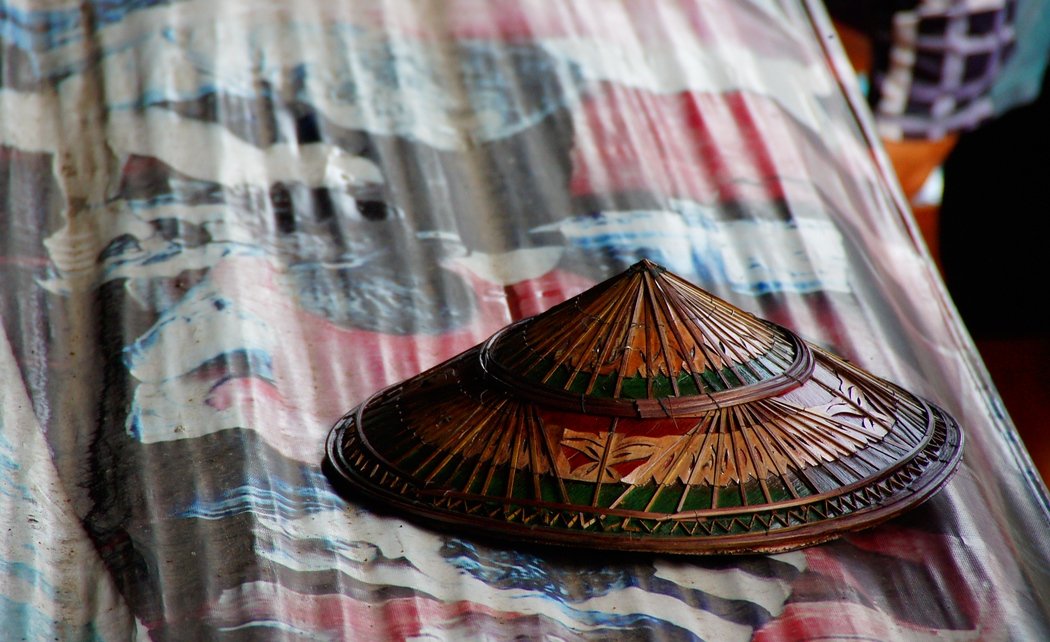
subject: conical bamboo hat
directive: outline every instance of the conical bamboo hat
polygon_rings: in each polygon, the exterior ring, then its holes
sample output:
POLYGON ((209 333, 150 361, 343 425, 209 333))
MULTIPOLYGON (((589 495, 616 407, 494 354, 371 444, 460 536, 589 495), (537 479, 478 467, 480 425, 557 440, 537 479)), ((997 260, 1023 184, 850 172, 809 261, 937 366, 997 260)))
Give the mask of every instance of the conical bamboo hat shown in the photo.
POLYGON ((962 436, 956 421, 940 408, 694 286, 648 260, 540 315, 510 325, 482 344, 422 374, 377 393, 338 421, 327 442, 327 470, 348 491, 437 524, 532 542, 624 550, 699 553, 773 552, 806 546, 882 522, 927 499, 947 481, 961 458, 962 436))

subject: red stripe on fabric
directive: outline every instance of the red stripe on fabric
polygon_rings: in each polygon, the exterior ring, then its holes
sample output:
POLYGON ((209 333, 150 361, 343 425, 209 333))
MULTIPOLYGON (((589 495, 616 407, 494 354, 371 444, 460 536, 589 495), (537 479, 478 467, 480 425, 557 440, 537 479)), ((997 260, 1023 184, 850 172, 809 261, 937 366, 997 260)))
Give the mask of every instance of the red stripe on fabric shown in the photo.
POLYGON ((477 615, 508 620, 522 617, 522 613, 501 611, 471 601, 461 601, 445 603, 422 597, 395 598, 384 602, 370 603, 337 594, 315 595, 295 592, 274 585, 266 594, 254 591, 249 600, 238 600, 236 611, 227 611, 221 607, 213 610, 210 617, 228 627, 235 627, 241 622, 266 621, 278 621, 291 628, 314 632, 339 633, 349 639, 403 641, 420 635, 426 629, 440 629, 452 626, 477 615))
POLYGON ((717 94, 690 92, 662 94, 607 83, 576 110, 574 120, 576 143, 573 149, 573 172, 570 188, 575 195, 641 190, 667 197, 689 197, 702 203, 734 201, 768 202, 786 199, 785 179, 805 185, 815 168, 814 157, 804 158, 799 154, 810 147, 803 129, 767 98, 736 92, 717 94))
MULTIPOLYGON (((752 642, 798 642, 814 640, 894 640, 905 639, 909 633, 935 636, 943 631, 900 623, 884 613, 857 604, 845 602, 822 602, 818 603, 799 603, 789 604, 778 618, 768 623, 755 633, 752 642)), ((953 640, 963 639, 958 632, 952 631, 953 640)))
POLYGON ((560 270, 554 270, 540 277, 526 280, 504 287, 507 300, 513 303, 512 316, 515 320, 535 315, 545 311, 571 297, 583 292, 594 285, 594 281, 578 275, 560 270))
MULTIPOLYGON (((942 535, 914 530, 888 524, 867 532, 851 535, 847 543, 867 552, 898 560, 897 564, 911 564, 922 569, 924 582, 929 584, 932 597, 950 595, 952 609, 961 614, 970 622, 978 622, 998 612, 998 597, 989 593, 987 579, 978 575, 978 568, 971 563, 971 553, 956 539, 942 535)), ((873 585, 866 579, 853 572, 852 565, 855 561, 861 574, 870 573, 879 558, 862 553, 857 559, 850 555, 848 547, 838 546, 833 548, 817 547, 805 550, 808 570, 825 576, 831 585, 846 586, 872 603, 884 602, 880 597, 887 588, 887 584, 873 585)))

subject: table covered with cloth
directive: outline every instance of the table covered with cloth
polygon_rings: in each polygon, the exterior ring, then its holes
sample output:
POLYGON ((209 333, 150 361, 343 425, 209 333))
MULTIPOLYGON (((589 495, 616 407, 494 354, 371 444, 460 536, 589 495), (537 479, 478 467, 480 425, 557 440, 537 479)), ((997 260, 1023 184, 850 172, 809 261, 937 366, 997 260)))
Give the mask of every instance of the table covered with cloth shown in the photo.
MULTIPOLYGON (((426 1, 3 0, 0 9, 0 624, 4 640, 198 640, 1043 640, 1050 639, 1050 532, 1046 496, 903 204, 824 9, 814 2, 709 0, 639 3, 608 0, 426 1), (967 442, 961 469, 941 493, 912 513, 840 540, 784 554, 722 557, 595 553, 494 543, 467 532, 439 532, 372 510, 336 492, 321 470, 325 437, 336 419, 374 392, 453 356, 515 320, 544 310, 646 257, 703 287, 945 407, 960 421, 967 442)), ((991 264, 1005 278, 1028 278, 991 264)))

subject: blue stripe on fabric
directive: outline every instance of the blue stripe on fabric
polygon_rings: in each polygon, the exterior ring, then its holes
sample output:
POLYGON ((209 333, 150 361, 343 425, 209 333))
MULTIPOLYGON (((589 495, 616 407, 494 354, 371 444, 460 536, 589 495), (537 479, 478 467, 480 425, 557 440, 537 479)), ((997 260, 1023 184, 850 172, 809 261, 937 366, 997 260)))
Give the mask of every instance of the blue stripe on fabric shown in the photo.
MULTIPOLYGON (((84 21, 85 11, 78 1, 68 8, 45 10, 32 10, 0 5, 0 39, 27 50, 45 50, 82 39, 85 30, 84 21)), ((182 0, 91 0, 85 3, 91 7, 96 28, 120 22, 130 14, 144 9, 175 4, 182 0)))
POLYGON ((321 472, 303 468, 302 478, 293 482, 274 476, 262 477, 247 473, 245 483, 237 486, 224 488, 218 494, 198 497, 190 505, 174 509, 170 514, 173 518, 194 518, 210 520, 217 520, 244 513, 263 514, 280 519, 293 519, 308 514, 331 510, 345 505, 345 500, 331 490, 327 480, 321 472))
POLYGON ((3 622, 3 640, 56 640, 86 642, 104 642, 92 624, 76 625, 56 620, 31 604, 10 599, 6 596, 0 595, 0 622, 3 622))
MULTIPOLYGON (((752 626, 760 626, 772 617, 768 610, 753 602, 716 596, 697 589, 688 588, 656 576, 652 566, 642 563, 628 566, 613 564, 596 570, 592 563, 575 567, 570 563, 553 564, 545 558, 527 552, 480 548, 464 540, 448 540, 443 555, 457 567, 491 586, 536 592, 567 605, 633 588, 674 598, 693 608, 707 611, 734 623, 752 626)), ((774 583, 778 579, 767 579, 774 583)))

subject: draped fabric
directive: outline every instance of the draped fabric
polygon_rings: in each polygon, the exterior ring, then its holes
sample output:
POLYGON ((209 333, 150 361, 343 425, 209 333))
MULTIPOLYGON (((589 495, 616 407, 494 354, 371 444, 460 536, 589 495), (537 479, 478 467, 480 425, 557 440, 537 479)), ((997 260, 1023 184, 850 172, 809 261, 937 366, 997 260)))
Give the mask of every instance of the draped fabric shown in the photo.
POLYGON ((1050 638, 1047 498, 899 199, 826 17, 818 4, 768 0, 639 3, 598 0, 206 2, 202 0, 4 0, 0 5, 0 510, 0 627, 10 639, 791 640, 863 637, 881 640, 1001 640, 1050 638), (968 441, 961 470, 941 494, 913 513, 844 540, 788 554, 711 559, 582 553, 495 544, 464 533, 440 533, 368 509, 335 491, 320 470, 325 435, 339 417, 370 394, 475 345, 509 322, 548 308, 645 257, 661 263, 691 281, 945 407, 960 421, 968 441))

